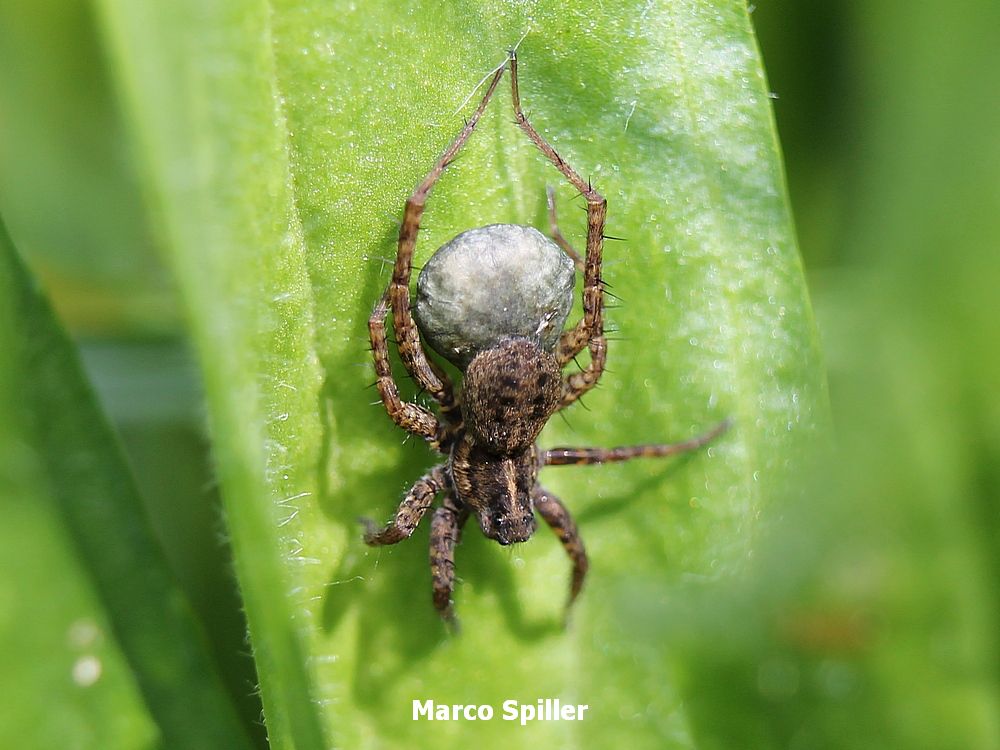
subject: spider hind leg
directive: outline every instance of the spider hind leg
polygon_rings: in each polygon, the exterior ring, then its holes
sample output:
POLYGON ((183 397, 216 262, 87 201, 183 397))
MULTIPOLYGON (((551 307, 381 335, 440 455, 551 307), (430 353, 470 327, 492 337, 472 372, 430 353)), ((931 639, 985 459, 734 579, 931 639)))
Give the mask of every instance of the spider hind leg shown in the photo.
POLYGON ((425 204, 434 185, 470 137, 493 95, 506 68, 505 64, 495 72, 483 98, 470 119, 406 202, 403 219, 398 238, 397 254, 390 283, 386 292, 391 308, 394 329, 398 344, 399 355, 405 368, 419 386, 437 401, 444 419, 451 423, 461 422, 461 409, 449 377, 424 351, 418 329, 412 315, 409 289, 413 257, 425 204))
MULTIPOLYGON (((577 171, 564 160, 533 126, 522 109, 519 87, 517 58, 515 52, 510 51, 508 61, 511 77, 512 101, 516 124, 543 154, 584 197, 587 203, 587 234, 585 255, 583 261, 583 316, 577 325, 563 333, 556 354, 559 365, 565 365, 584 348, 589 349, 591 359, 584 369, 565 378, 563 384, 563 395, 560 408, 564 408, 575 402, 595 385, 603 373, 607 349, 603 328, 604 322, 603 282, 601 278, 604 232, 607 208, 607 201, 588 181, 584 181, 577 171)), ((572 258, 575 253, 565 249, 568 244, 559 243, 572 258)), ((550 211, 550 221, 554 220, 554 211, 550 211)))

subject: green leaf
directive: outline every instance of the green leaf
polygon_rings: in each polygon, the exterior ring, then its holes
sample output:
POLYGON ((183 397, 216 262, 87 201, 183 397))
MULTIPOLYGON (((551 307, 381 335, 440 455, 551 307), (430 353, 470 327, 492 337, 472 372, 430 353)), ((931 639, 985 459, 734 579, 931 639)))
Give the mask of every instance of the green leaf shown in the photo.
MULTIPOLYGON (((102 18, 202 362, 215 452, 273 746, 281 748, 466 746, 470 743, 689 748, 692 730, 674 674, 679 658, 667 628, 687 591, 731 579, 747 566, 772 502, 794 487, 795 470, 826 418, 825 388, 782 179, 766 87, 744 5, 735 1, 598 7, 591 3, 330 3, 143 3, 101 0, 102 18), (365 320, 388 279, 383 258, 394 256, 395 225, 406 197, 461 126, 461 105, 521 36, 522 96, 530 117, 555 148, 609 198, 609 235, 605 277, 623 304, 607 316, 622 338, 612 343, 602 389, 545 430, 542 444, 611 445, 683 439, 731 416, 736 426, 712 448, 680 461, 546 471, 541 479, 574 510, 591 555, 592 573, 569 630, 560 627, 568 563, 551 534, 509 551, 487 542, 471 527, 458 552, 460 637, 450 638, 430 606, 426 527, 398 547, 370 551, 361 544, 358 515, 389 516, 407 487, 439 458, 400 434, 371 399, 365 320), (413 723, 411 701, 493 705, 550 697, 591 706, 586 722, 413 723)), ((504 220, 544 227, 546 183, 558 186, 563 230, 579 246, 584 225, 571 191, 513 127, 505 90, 431 198, 416 261, 461 229, 504 220)))
POLYGON ((146 524, 141 503, 117 444, 86 383, 72 347, 15 254, 5 228, 0 223, 0 349, 5 355, 0 368, 0 498, 5 521, 0 526, 0 611, 0 652, 6 696, 0 733, 26 747, 147 747, 158 739, 171 748, 249 747, 247 739, 209 658, 202 633, 173 579, 146 524))

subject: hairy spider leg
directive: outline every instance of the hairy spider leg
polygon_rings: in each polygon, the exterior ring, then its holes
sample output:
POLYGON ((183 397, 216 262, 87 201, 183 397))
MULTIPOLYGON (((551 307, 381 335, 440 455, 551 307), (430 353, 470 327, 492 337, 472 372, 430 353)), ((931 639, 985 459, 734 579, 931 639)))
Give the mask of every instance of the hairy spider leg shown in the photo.
MULTIPOLYGON (((670 444, 656 444, 609 448, 575 448, 559 447, 547 450, 539 450, 540 465, 575 465, 619 462, 642 457, 667 457, 699 449, 727 430, 732 422, 727 419, 701 435, 686 441, 670 444)), ((573 563, 569 596, 566 606, 567 612, 581 591, 589 565, 584 546, 570 513, 558 498, 537 485, 532 494, 535 508, 556 534, 573 563)))
POLYGON ((401 400, 399 392, 391 371, 385 321, 389 305, 389 295, 387 289, 373 310, 368 323, 374 366, 377 378, 376 385, 384 407, 390 417, 399 427, 428 441, 433 448, 439 449, 443 433, 439 420, 432 412, 421 406, 401 400))
POLYGON ((437 508, 433 514, 430 533, 430 551, 429 556, 432 575, 433 593, 433 603, 440 616, 453 627, 457 627, 452 600, 455 578, 455 563, 454 558, 455 548, 460 540, 462 528, 469 515, 468 509, 459 505, 450 493, 445 496, 441 507, 437 508))
POLYGON ((412 268, 412 261, 422 216, 427 199, 434 185, 471 135, 493 95, 506 68, 504 63, 494 74, 483 98, 462 130, 406 202, 403 220, 399 233, 397 255, 387 292, 391 305, 399 354, 404 366, 420 387, 431 395, 440 405, 442 417, 453 424, 461 421, 461 411, 451 382, 446 373, 426 355, 422 347, 419 332, 411 313, 409 287, 412 268))
POLYGON ((584 545, 569 511, 557 497, 538 485, 532 493, 535 508, 557 536, 573 564, 570 583, 570 591, 566 606, 567 612, 577 598, 582 588, 589 564, 584 545))
POLYGON ((378 546, 395 544, 411 536, 432 503, 436 495, 447 487, 446 468, 443 464, 435 467, 413 485, 398 507, 394 516, 381 531, 376 523, 366 518, 359 519, 366 527, 364 539, 369 546, 378 546))
POLYGON ((627 461, 635 458, 658 457, 668 457, 696 450, 704 446, 723 433, 731 426, 731 420, 726 419, 705 433, 685 441, 668 444, 653 444, 607 448, 591 448, 559 447, 539 451, 542 466, 598 464, 627 461))
POLYGON ((551 236, 556 243, 573 261, 577 271, 583 272, 585 268, 584 260, 561 233, 558 223, 555 196, 555 189, 551 186, 547 186, 546 191, 548 212, 551 236))
POLYGON ((556 351, 557 360, 562 367, 586 346, 590 350, 591 360, 583 370, 565 377, 560 409, 569 406, 594 386, 604 370, 607 346, 603 331, 603 291, 601 272, 605 219, 607 203, 603 196, 579 175, 532 126, 522 109, 519 95, 516 52, 510 51, 508 61, 511 73, 512 99, 516 123, 536 146, 586 199, 588 221, 586 254, 584 264, 583 317, 575 327, 563 333, 556 351))

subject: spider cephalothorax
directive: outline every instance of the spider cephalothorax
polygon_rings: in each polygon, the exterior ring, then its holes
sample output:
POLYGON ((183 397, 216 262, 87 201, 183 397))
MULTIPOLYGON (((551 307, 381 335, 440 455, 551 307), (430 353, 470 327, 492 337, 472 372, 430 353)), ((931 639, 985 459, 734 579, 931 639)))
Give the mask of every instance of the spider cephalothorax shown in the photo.
POLYGON ((402 428, 423 438, 448 459, 415 483, 386 527, 366 521, 365 541, 371 545, 393 544, 409 536, 439 494, 443 500, 433 513, 430 536, 434 604, 445 620, 453 620, 454 550, 467 517, 474 513, 484 534, 503 545, 526 541, 536 529, 536 512, 554 530, 573 562, 569 604, 578 596, 589 564, 573 520, 561 501, 538 484, 538 470, 546 465, 589 464, 677 454, 702 446, 726 429, 726 421, 703 435, 681 443, 609 448, 538 448, 535 441, 551 415, 574 403, 595 385, 604 370, 606 352, 601 271, 606 203, 603 197, 555 152, 527 120, 519 101, 516 57, 513 52, 495 72, 484 96, 469 121, 406 203, 392 279, 368 321, 379 394, 390 417, 402 428), (582 259, 561 235, 556 224, 553 192, 549 191, 550 224, 555 245, 535 229, 516 225, 493 225, 464 232, 439 250, 421 272, 415 320, 410 305, 410 282, 413 254, 424 206, 434 184, 470 136, 508 67, 510 71, 515 122, 587 202, 587 246, 582 259), (401 362, 419 386, 439 403, 440 416, 419 405, 402 401, 390 367, 385 318, 391 310, 401 362), (570 308, 576 271, 583 272, 583 317, 574 327, 562 330, 570 308), (423 351, 425 342, 463 371, 462 390, 458 394, 444 370, 423 351), (578 372, 563 376, 562 369, 586 348, 590 361, 578 372))

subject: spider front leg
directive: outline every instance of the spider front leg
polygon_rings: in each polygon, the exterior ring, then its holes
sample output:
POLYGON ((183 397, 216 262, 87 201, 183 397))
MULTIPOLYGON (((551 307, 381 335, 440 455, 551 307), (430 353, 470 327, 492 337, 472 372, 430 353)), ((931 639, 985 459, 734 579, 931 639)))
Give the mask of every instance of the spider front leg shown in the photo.
POLYGON ((516 122, 529 138, 586 200, 588 221, 586 254, 584 260, 583 317, 576 326, 563 334, 555 354, 560 365, 565 365, 586 346, 590 352, 590 361, 582 371, 568 376, 564 380, 560 408, 565 408, 578 399, 596 384, 604 370, 607 346, 603 333, 603 285, 601 274, 604 232, 607 204, 603 196, 579 175, 532 126, 522 109, 519 94, 516 53, 511 51, 508 62, 511 71, 512 99, 516 122))
POLYGON ((557 536, 573 563, 569 595, 566 606, 567 611, 580 594, 589 565, 584 546, 570 513, 557 497, 540 487, 536 487, 532 494, 535 508, 557 536))
POLYGON ((376 523, 366 518, 360 519, 366 528, 364 539, 369 546, 378 546, 395 544, 410 536, 416 528, 433 501, 434 497, 446 487, 445 466, 440 464, 415 483, 400 504, 394 517, 381 531, 376 523))
POLYGON ((434 606, 445 621, 454 625, 455 619, 452 603, 455 575, 454 550, 460 539, 461 530, 468 516, 468 510, 457 506, 451 494, 444 498, 443 505, 435 510, 432 520, 430 535, 430 562, 432 577, 434 606))
POLYGON ((421 388, 429 393, 440 405, 442 416, 453 424, 461 421, 461 413, 451 381, 441 368, 426 356, 422 346, 419 331, 412 316, 410 302, 410 283, 413 256, 425 204, 434 185, 471 135, 496 89, 506 67, 504 64, 496 71, 482 100, 462 130, 407 201, 399 233, 397 255, 387 293, 392 308, 394 328, 400 357, 406 369, 421 388))

